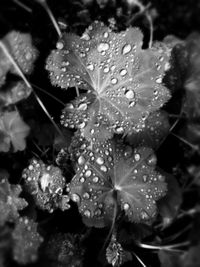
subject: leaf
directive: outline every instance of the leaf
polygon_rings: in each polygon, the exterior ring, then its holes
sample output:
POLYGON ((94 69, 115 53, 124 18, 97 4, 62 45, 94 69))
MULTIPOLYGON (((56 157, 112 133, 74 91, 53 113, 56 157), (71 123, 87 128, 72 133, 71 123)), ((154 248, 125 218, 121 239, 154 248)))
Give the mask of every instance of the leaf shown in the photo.
POLYGON ((133 147, 142 146, 149 146, 156 149, 165 137, 168 135, 170 127, 168 118, 168 114, 164 111, 158 111, 151 114, 150 114, 146 121, 145 126, 140 132, 136 132, 128 133, 126 137, 126 142, 128 142, 128 144, 135 146, 133 147))
POLYGON ((169 100, 170 94, 168 90, 162 83, 165 70, 169 68, 169 62, 170 53, 166 46, 161 43, 150 49, 141 49, 143 36, 141 32, 138 28, 129 28, 125 31, 118 33, 113 32, 101 22, 95 22, 86 31, 81 38, 72 34, 66 34, 57 44, 57 50, 53 50, 47 60, 47 64, 46 68, 49 70, 51 82, 55 85, 65 88, 76 86, 76 87, 88 90, 86 94, 82 95, 67 106, 63 113, 61 121, 65 126, 73 128, 81 128, 82 135, 89 140, 93 138, 107 139, 115 133, 125 133, 134 128, 139 130, 144 125, 144 121, 152 111, 157 110, 169 100))
POLYGON ((158 208, 159 212, 163 218, 163 221, 164 227, 170 224, 177 214, 181 204, 182 204, 182 192, 180 187, 176 179, 176 178, 169 174, 165 173, 166 180, 168 187, 168 191, 165 197, 162 199, 158 201, 158 208))
POLYGON ((85 251, 84 250, 81 244, 81 236, 72 234, 70 233, 57 233, 55 234, 50 236, 50 237, 45 247, 45 258, 49 259, 51 264, 52 263, 54 264, 49 266, 52 266, 58 267, 60 266, 79 267, 83 266, 83 256, 85 251))
POLYGON ((115 234, 113 234, 111 238, 111 240, 106 250, 106 258, 109 264, 112 264, 112 266, 117 267, 118 267, 122 266, 125 262, 130 261, 132 260, 132 256, 131 253, 124 250, 119 242, 117 242, 115 234))
POLYGON ((26 146, 26 142, 25 139, 28 135, 30 130, 29 126, 22 120, 18 111, 12 111, 10 112, 5 112, 1 114, 0 121, 0 134, 1 138, 0 143, 0 151, 6 152, 10 151, 9 150, 12 143, 13 151, 15 152, 24 150, 26 146))
POLYGON ((4 174, 1 170, 0 177, 0 215, 1 213, 0 220, 0 226, 2 226, 7 222, 14 222, 18 219, 19 215, 19 211, 24 209, 28 204, 23 198, 19 197, 19 196, 22 191, 22 189, 20 185, 18 185, 10 184, 8 180, 8 174, 6 173, 4 174))
POLYGON ((155 171, 156 161, 156 157, 152 149, 145 147, 137 148, 133 150, 130 146, 124 146, 121 142, 108 141, 100 145, 85 147, 84 152, 78 154, 76 173, 69 185, 69 190, 71 199, 76 202, 83 217, 84 222, 89 226, 102 227, 106 225, 107 221, 111 220, 114 215, 116 206, 120 208, 122 212, 123 210, 131 222, 149 222, 156 214, 156 201, 166 194, 166 188, 164 176, 155 171))
POLYGON ((24 82, 20 81, 13 84, 7 88, 6 89, 5 91, 1 91, 0 94, 0 102, 2 102, 0 106, 4 107, 15 104, 21 101, 22 100, 27 98, 31 93, 31 89, 29 87, 28 88, 24 82))
MULTIPOLYGON (((21 33, 17 31, 10 31, 2 40, 3 44, 4 44, 13 58, 17 63, 21 69, 23 73, 29 74, 32 72, 33 68, 33 64, 35 61, 38 55, 38 53, 35 47, 33 47, 32 43, 32 39, 29 33, 21 33)), ((11 72, 16 73, 16 71, 13 66, 12 64, 1 49, 0 47, 0 57, 2 61, 2 64, 6 65, 8 72, 8 68, 11 72)), ((1 65, 0 63, 0 67, 1 69, 1 65)))
POLYGON ((25 182, 26 189, 33 197, 37 206, 41 209, 46 210, 53 212, 57 208, 61 206, 64 210, 63 201, 65 202, 65 209, 68 207, 66 202, 70 202, 68 196, 64 199, 63 192, 65 185, 65 179, 62 175, 61 169, 52 165, 47 165, 42 162, 35 159, 32 159, 28 167, 23 170, 22 176, 25 182))
POLYGON ((43 242, 43 238, 41 237, 37 231, 37 222, 36 224, 33 220, 26 218, 28 217, 21 217, 15 227, 14 231, 12 232, 13 246, 13 254, 14 260, 18 262, 20 264, 24 264, 32 263, 36 261, 38 256, 37 256, 39 245, 43 242))

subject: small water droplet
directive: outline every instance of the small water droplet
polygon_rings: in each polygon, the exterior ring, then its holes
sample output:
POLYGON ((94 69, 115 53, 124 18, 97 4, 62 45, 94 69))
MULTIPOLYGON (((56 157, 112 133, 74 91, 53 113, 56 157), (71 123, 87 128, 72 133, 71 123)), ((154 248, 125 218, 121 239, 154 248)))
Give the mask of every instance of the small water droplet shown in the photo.
POLYGON ((139 153, 136 153, 134 156, 135 160, 138 161, 139 161, 141 157, 139 153))
POLYGON ((99 177, 95 176, 95 178, 94 176, 92 180, 95 184, 96 183, 99 181, 99 177))
POLYGON ((168 61, 164 66, 164 70, 166 71, 170 69, 170 63, 168 61))
POLYGON ((82 123, 78 124, 78 128, 81 129, 83 129, 86 125, 85 121, 84 123, 83 121, 82 123))
POLYGON ((116 133, 120 134, 124 133, 124 131, 123 127, 116 127, 115 129, 116 133))
POLYGON ((79 181, 82 183, 86 182, 85 181, 85 178, 83 177, 81 177, 79 181))
POLYGON ((72 103, 68 103, 66 106, 67 109, 74 109, 74 105, 72 103))
POLYGON ((64 45, 62 42, 57 42, 56 47, 56 48, 60 50, 63 49, 64 45))
POLYGON ((141 211, 141 215, 140 213, 141 219, 146 220, 150 219, 149 218, 149 216, 146 211, 141 211))
POLYGON ((81 155, 78 159, 78 163, 79 165, 83 165, 85 162, 85 158, 81 155))
POLYGON ((127 74, 127 70, 126 69, 122 69, 120 72, 121 77, 122 76, 125 76, 127 74))
POLYGON ((151 166, 155 166, 157 162, 157 158, 156 158, 155 154, 151 154, 147 159, 147 164, 151 166))
POLYGON ((103 165, 100 167, 100 170, 102 170, 100 171, 107 172, 107 167, 103 165))
POLYGON ((147 175, 143 175, 143 182, 146 183, 148 178, 148 176, 147 175))
POLYGON ((97 164, 102 165, 104 163, 104 159, 102 157, 98 157, 96 160, 96 162, 97 164))
POLYGON ((76 202, 76 203, 80 202, 80 198, 81 199, 79 195, 75 193, 74 192, 71 196, 72 201, 76 202))
POLYGON ((118 81, 117 78, 112 78, 111 81, 112 84, 117 84, 118 81))
POLYGON ((88 66, 87 64, 87 69, 88 69, 92 71, 94 70, 94 65, 93 64, 89 64, 88 66))
POLYGON ((156 83, 161 84, 162 82, 162 78, 160 77, 156 79, 156 83))
POLYGON ((130 207, 131 206, 127 203, 124 203, 123 208, 126 212, 130 207))
POLYGON ((134 100, 130 102, 128 107, 131 108, 129 107, 134 107, 136 105, 136 101, 134 100))
POLYGON ((127 158, 131 156, 132 155, 132 151, 133 151, 131 147, 130 146, 126 146, 124 152, 124 156, 127 158))
POLYGON ((90 198, 90 194, 87 192, 86 191, 83 195, 84 200, 85 199, 89 199, 90 198))
POLYGON ((108 68, 107 66, 103 69, 104 73, 108 73, 109 71, 109 66, 108 68))
POLYGON ((105 32, 103 35, 104 38, 108 38, 109 35, 108 32, 105 32))
POLYGON ((82 34, 84 35, 81 36, 81 39, 88 41, 90 40, 90 37, 86 32, 82 34))
POLYGON ((122 49, 122 54, 124 55, 130 52, 131 50, 131 45, 130 44, 126 44, 122 49))
POLYGON ((84 216, 88 217, 89 219, 91 216, 91 212, 89 210, 85 210, 84 212, 84 216))
POLYGON ((110 48, 108 47, 110 47, 108 43, 100 43, 97 48, 97 51, 101 53, 104 52, 110 48))

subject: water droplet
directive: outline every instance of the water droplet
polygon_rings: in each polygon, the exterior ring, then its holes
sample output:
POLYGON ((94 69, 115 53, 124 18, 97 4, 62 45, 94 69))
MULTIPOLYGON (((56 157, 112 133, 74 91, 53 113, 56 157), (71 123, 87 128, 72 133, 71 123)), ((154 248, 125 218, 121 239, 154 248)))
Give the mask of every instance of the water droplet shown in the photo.
POLYGON ((100 53, 105 51, 109 49, 109 47, 110 47, 108 43, 100 43, 97 48, 97 51, 100 52, 100 53))
POLYGON ((131 147, 130 146, 126 146, 124 152, 124 156, 127 158, 131 156, 132 155, 132 151, 133 151, 131 147))
POLYGON ((170 69, 170 63, 168 61, 164 66, 164 70, 166 71, 170 69))
POLYGON ((157 162, 157 159, 155 154, 151 154, 148 158, 147 160, 147 164, 151 166, 155 166, 157 162))
POLYGON ((104 38, 108 38, 109 35, 108 32, 105 32, 103 35, 104 38))
POLYGON ((96 183, 99 181, 99 177, 95 176, 95 178, 94 176, 92 180, 95 184, 96 183))
POLYGON ((83 122, 79 124, 78 127, 79 129, 83 129, 86 125, 86 124, 87 123, 83 122))
POLYGON ((79 165, 83 165, 85 162, 85 158, 81 155, 78 159, 78 163, 79 165))
POLYGON ((82 34, 84 35, 81 36, 81 39, 88 41, 90 40, 90 37, 86 32, 82 34))
POLYGON ((124 203, 123 208, 126 212, 130 207, 131 206, 127 203, 124 203))
POLYGON ((88 210, 85 210, 84 212, 84 216, 88 217, 89 219, 91 215, 91 212, 88 210))
POLYGON ((118 81, 117 78, 112 78, 111 81, 112 84, 117 84, 118 81))
POLYGON ((94 70, 94 65, 93 64, 89 64, 88 66, 87 64, 87 69, 88 69, 92 71, 94 70))
POLYGON ((96 160, 96 162, 97 164, 102 165, 104 163, 104 159, 102 157, 98 157, 96 160))
POLYGON ((136 101, 134 100, 130 102, 128 107, 134 107, 136 105, 136 101))
POLYGON ((156 79, 156 83, 161 84, 162 82, 162 78, 160 77, 156 79))
POLYGON ((87 178, 91 176, 92 173, 91 170, 87 170, 85 173, 85 177, 87 177, 87 178))
POLYGON ((108 68, 107 66, 103 69, 104 73, 108 73, 109 71, 109 66, 108 68))
POLYGON ((130 44, 126 44, 122 49, 122 54, 124 55, 130 52, 131 50, 131 45, 130 44))
POLYGON ((66 109, 74 109, 74 105, 70 103, 69 102, 66 106, 66 109))
POLYGON ((74 192, 71 196, 72 201, 76 202, 76 203, 80 202, 81 199, 79 195, 75 193, 74 192))
POLYGON ((83 195, 84 200, 85 199, 89 199, 90 198, 90 194, 87 192, 86 191, 83 195))
POLYGON ((148 178, 148 175, 143 175, 143 182, 146 183, 148 178))
POLYGON ((123 76, 125 76, 127 74, 127 70, 123 69, 120 71, 120 75, 123 76))
POLYGON ((134 98, 135 94, 133 90, 127 90, 125 93, 126 98, 130 99, 134 98))
POLYGON ((149 218, 149 216, 146 211, 142 211, 140 215, 141 217, 141 219, 146 220, 150 219, 149 218))
POLYGON ((57 42, 56 47, 56 48, 60 50, 63 49, 64 45, 62 42, 57 42))
POLYGON ((87 104, 85 103, 80 103, 78 106, 78 110, 83 110, 84 112, 87 108, 87 104))
POLYGON ((79 181, 82 183, 86 182, 85 181, 85 178, 83 177, 81 177, 79 181))
POLYGON ((100 171, 107 172, 107 167, 103 165, 100 167, 100 170, 102 170, 100 171))
POLYGON ((103 212, 99 209, 96 209, 94 213, 96 216, 100 216, 102 213, 103 212))
POLYGON ((124 133, 124 131, 123 127, 116 127, 115 129, 116 133, 120 134, 124 133))
POLYGON ((139 161, 141 157, 139 153, 136 153, 134 156, 135 160, 138 161, 139 161))
POLYGON ((158 175, 158 179, 160 182, 164 182, 165 181, 165 177, 162 175, 158 175))

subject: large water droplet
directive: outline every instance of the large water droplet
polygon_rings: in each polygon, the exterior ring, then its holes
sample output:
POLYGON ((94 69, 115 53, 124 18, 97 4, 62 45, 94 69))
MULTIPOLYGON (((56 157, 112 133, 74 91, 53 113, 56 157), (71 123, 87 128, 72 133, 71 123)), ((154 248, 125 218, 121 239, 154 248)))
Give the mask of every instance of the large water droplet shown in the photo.
POLYGON ((100 52, 100 53, 105 51, 109 49, 109 47, 110 47, 108 43, 100 43, 97 48, 97 51, 100 52))
POLYGON ((72 201, 76 202, 76 203, 80 202, 81 199, 79 195, 75 193, 74 192, 71 196, 72 201))
POLYGON ((90 40, 90 37, 86 32, 82 34, 84 35, 81 36, 81 39, 88 41, 90 40))
POLYGON ((100 216, 102 213, 103 212, 99 209, 96 209, 94 213, 96 216, 100 216))
POLYGON ((130 52, 131 50, 131 45, 130 44, 126 44, 122 49, 122 54, 124 55, 130 52))
POLYGON ((66 106, 67 109, 74 109, 74 105, 72 103, 68 103, 66 106))
POLYGON ((134 98, 135 94, 133 90, 129 90, 125 91, 125 94, 126 98, 130 99, 134 98))
POLYGON ((79 129, 83 129, 86 125, 86 124, 87 123, 83 122, 79 124, 78 127, 79 129))
POLYGON ((103 35, 104 38, 108 38, 109 35, 108 32, 105 32, 103 35))

